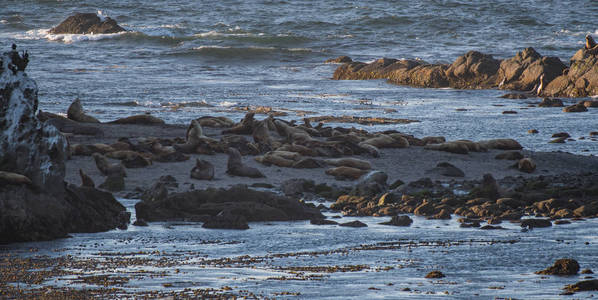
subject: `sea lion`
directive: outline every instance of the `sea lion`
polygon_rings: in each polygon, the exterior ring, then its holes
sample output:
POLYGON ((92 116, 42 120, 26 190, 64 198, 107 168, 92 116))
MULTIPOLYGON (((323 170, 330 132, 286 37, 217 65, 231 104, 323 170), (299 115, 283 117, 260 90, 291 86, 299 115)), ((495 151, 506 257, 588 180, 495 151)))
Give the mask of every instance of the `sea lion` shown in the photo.
POLYGON ((256 178, 265 177, 258 169, 244 165, 242 162, 242 157, 239 151, 235 148, 229 147, 228 150, 228 156, 227 169, 226 173, 237 176, 256 178))
POLYGON ((127 124, 148 125, 162 125, 166 123, 161 119, 148 114, 144 114, 142 115, 138 115, 122 118, 109 122, 107 123, 112 124, 127 124))
POLYGON ((196 153, 198 148, 203 142, 212 143, 217 143, 217 140, 209 138, 203 134, 203 128, 198 120, 192 120, 187 130, 186 135, 186 142, 183 144, 178 144, 174 145, 174 149, 179 150, 184 153, 196 153))
POLYGON ((271 151, 273 147, 272 146, 272 140, 265 120, 262 121, 258 122, 257 121, 255 127, 254 125, 254 130, 252 134, 254 140, 257 144, 260 152, 264 152, 271 151))
POLYGON ((588 50, 592 49, 598 45, 596 43, 592 36, 588 34, 585 38, 585 49, 588 50))
POLYGON ((79 174, 81 178, 81 186, 91 187, 94 188, 95 186, 95 184, 91 177, 84 173, 82 169, 79 169, 79 174))
POLYGON ((32 182, 27 176, 12 172, 0 171, 0 183, 10 185, 19 185, 23 184, 30 185, 32 184, 32 182))
POLYGON ((86 114, 85 113, 82 106, 80 98, 76 98, 71 104, 67 110, 67 118, 72 120, 75 121, 83 123, 99 123, 101 122, 97 119, 93 117, 86 114))
POLYGON ((399 135, 396 139, 388 135, 383 134, 379 135, 379 136, 367 139, 359 144, 368 144, 376 147, 377 148, 405 148, 409 146, 408 141, 404 138, 399 135))
POLYGON ((275 150, 280 151, 296 152, 304 156, 316 156, 317 152, 313 150, 314 149, 302 145, 292 144, 286 144, 279 147, 275 150))
POLYGON ((124 167, 121 163, 109 163, 105 156, 99 153, 93 153, 92 156, 94 160, 99 171, 105 176, 117 175, 122 177, 126 177, 126 173, 124 167))
POLYGON ((202 180, 212 180, 214 176, 214 166, 209 162, 204 160, 198 159, 196 161, 196 166, 191 170, 191 174, 190 177, 195 179, 202 180))
POLYGON ((229 129, 225 130, 222 131, 222 134, 249 134, 253 133, 255 120, 254 119, 254 113, 252 112, 248 112, 250 113, 247 113, 242 121, 233 127, 229 129))
POLYGON ((275 151, 271 151, 261 156, 254 159, 263 164, 268 165, 272 164, 281 167, 292 167, 294 163, 300 159, 300 155, 298 153, 290 152, 275 151), (291 153, 296 155, 286 155, 291 153))
POLYGON ((530 158, 521 158, 516 165, 517 169, 523 172, 530 173, 534 172, 536 168, 536 165, 534 161, 530 158))
POLYGON ((335 159, 327 159, 323 161, 329 165, 338 167, 342 166, 360 169, 363 170, 370 170, 371 168, 371 164, 367 161, 359 159, 353 158, 339 158, 335 159))
POLYGON ((355 168, 343 166, 339 167, 337 167, 325 170, 325 174, 334 176, 337 180, 342 180, 346 179, 355 180, 359 178, 368 172, 367 170, 363 170, 355 168))
POLYGON ((370 144, 365 143, 361 143, 357 145, 364 151, 368 153, 374 157, 378 157, 380 156, 380 152, 378 148, 370 144))

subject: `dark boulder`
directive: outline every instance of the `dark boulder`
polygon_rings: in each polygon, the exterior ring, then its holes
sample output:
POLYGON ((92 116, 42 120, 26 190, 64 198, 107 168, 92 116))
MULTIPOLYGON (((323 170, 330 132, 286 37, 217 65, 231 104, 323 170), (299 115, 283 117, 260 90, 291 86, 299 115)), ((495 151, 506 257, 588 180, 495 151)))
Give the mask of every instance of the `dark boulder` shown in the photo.
POLYGON ((323 217, 317 208, 305 204, 294 198, 284 197, 271 192, 253 190, 243 185, 234 186, 228 189, 217 189, 211 188, 204 190, 195 190, 186 192, 169 194, 163 184, 158 184, 151 193, 135 206, 138 217, 150 221, 187 220, 191 220, 206 216, 216 216, 223 211, 228 210, 231 214, 245 217, 248 222, 259 221, 276 221, 305 220, 323 217))
POLYGON ((339 226, 348 227, 358 228, 362 227, 366 227, 368 226, 364 223, 357 220, 355 221, 353 221, 344 223, 340 223, 339 226))
POLYGON ((235 229, 242 230, 249 229, 248 223, 246 218, 242 215, 234 214, 229 210, 225 210, 214 216, 209 217, 202 226, 203 228, 220 229, 235 229))
POLYGON ((401 216, 393 216, 390 221, 379 223, 383 225, 402 226, 409 226, 411 225, 413 221, 409 216, 403 215, 401 216))
POLYGON ((537 105, 540 107, 563 107, 564 105, 561 99, 555 98, 544 97, 542 101, 537 105))
POLYGON ((551 227, 552 225, 551 221, 550 220, 542 219, 526 219, 522 221, 520 225, 522 227, 527 227, 531 229, 534 228, 542 228, 551 227))
POLYGON ((70 16, 58 25, 49 31, 50 34, 101 34, 116 33, 126 31, 126 30, 117 24, 116 21, 108 17, 101 17, 94 13, 77 13, 76 15, 70 16))
POLYGON ((310 220, 310 224, 315 225, 338 225, 338 222, 331 220, 320 218, 315 218, 317 219, 312 219, 310 220))

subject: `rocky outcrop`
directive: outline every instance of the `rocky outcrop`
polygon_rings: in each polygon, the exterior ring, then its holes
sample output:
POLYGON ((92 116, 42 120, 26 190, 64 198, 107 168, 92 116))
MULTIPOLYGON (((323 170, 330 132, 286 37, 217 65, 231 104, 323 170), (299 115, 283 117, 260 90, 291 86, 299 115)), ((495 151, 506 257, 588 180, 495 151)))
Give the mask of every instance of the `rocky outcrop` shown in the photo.
POLYGON ((471 51, 459 57, 451 64, 431 64, 421 60, 400 60, 388 58, 381 58, 371 63, 355 62, 346 56, 330 62, 344 63, 335 70, 333 80, 353 80, 386 79, 391 83, 419 87, 441 88, 448 87, 462 89, 487 89, 494 88, 528 92, 524 94, 509 94, 507 98, 523 99, 529 96, 554 97, 584 97, 598 95, 598 47, 588 48, 587 43, 585 47, 577 51, 570 60, 569 68, 557 57, 542 56, 534 48, 527 48, 519 52, 513 57, 502 60, 498 60, 489 55, 475 51, 471 51))
POLYGON ((126 30, 117 24, 116 21, 108 17, 99 16, 94 13, 76 13, 74 16, 70 16, 58 25, 50 30, 49 33, 54 34, 101 34, 116 33, 126 31, 126 30))
POLYGON ((561 75, 566 66, 556 57, 544 57, 532 48, 526 48, 511 58, 503 60, 500 64, 497 76, 498 84, 498 88, 502 89, 524 91, 531 91, 536 92, 540 84, 540 77, 544 75, 543 79, 545 83, 549 82, 561 75))
MULTIPOLYGON (((138 217, 148 221, 184 220, 201 221, 208 221, 218 223, 227 220, 239 221, 235 216, 243 216, 247 222, 262 221, 278 221, 301 220, 324 218, 317 208, 305 204, 294 198, 280 196, 271 192, 256 191, 243 185, 234 186, 228 189, 216 189, 196 190, 180 193, 176 193, 169 195, 167 190, 162 184, 143 197, 144 200, 135 206, 138 217)), ((223 228, 223 224, 217 228, 223 228)))
POLYGON ((573 97, 584 97, 598 94, 598 58, 595 51, 591 51, 587 49, 579 49, 571 59, 571 62, 569 68, 559 76, 549 82, 541 94, 543 96, 573 97))
MULTIPOLYGON (((556 57, 544 57, 532 48, 526 48, 511 58, 500 60, 496 59, 489 55, 475 51, 471 51, 459 57, 451 64, 432 64, 419 60, 400 60, 385 58, 380 59, 368 64, 360 62, 350 61, 338 67, 334 74, 332 79, 341 80, 345 79, 354 80, 377 79, 387 79, 390 83, 420 87, 442 88, 447 87, 462 89, 487 89, 494 88, 523 91, 530 91, 533 95, 539 91, 541 95, 549 95, 544 89, 548 83, 561 76, 566 69, 566 65, 556 57)), ((563 93, 552 93, 557 96, 563 93)))
POLYGON ((78 187, 64 183, 66 151, 66 140, 53 125, 40 121, 36 115, 38 107, 38 92, 36 84, 24 71, 26 56, 20 56, 13 45, 13 51, 3 54, 1 58, 0 79, 0 169, 7 179, 0 186, 0 243, 43 240, 65 237, 69 232, 93 232, 109 230, 118 227, 126 227, 129 221, 129 217, 124 208, 110 193, 103 192, 91 187, 78 187), (18 179, 17 175, 27 178, 27 182, 18 179))

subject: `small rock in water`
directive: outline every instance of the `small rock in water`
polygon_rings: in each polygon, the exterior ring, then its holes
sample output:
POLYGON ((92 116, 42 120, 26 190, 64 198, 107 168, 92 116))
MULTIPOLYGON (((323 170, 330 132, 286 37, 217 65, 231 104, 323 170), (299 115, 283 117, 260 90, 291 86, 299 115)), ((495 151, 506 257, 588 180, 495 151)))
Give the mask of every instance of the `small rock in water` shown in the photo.
POLYGON ((440 271, 435 270, 428 273, 425 277, 426 278, 443 278, 446 276, 440 271))
POLYGON ((413 221, 409 216, 405 215, 401 216, 393 216, 390 221, 379 223, 383 225, 402 226, 410 226, 413 222, 413 221))
POLYGON ((566 259, 560 259, 556 260, 554 264, 550 267, 544 270, 538 271, 534 274, 545 275, 574 275, 578 273, 580 268, 578 262, 573 259, 564 258, 566 259))
POLYGON ((361 227, 367 227, 367 225, 357 220, 355 221, 344 223, 339 224, 339 226, 350 227, 358 228, 361 227))

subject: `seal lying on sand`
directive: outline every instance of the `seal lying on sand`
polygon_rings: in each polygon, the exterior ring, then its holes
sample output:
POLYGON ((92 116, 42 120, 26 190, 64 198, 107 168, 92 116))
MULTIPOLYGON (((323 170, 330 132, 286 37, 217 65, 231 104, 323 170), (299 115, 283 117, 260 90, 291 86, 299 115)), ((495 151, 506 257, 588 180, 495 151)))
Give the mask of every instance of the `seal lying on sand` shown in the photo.
POLYGON ((27 184, 32 184, 32 181, 26 176, 16 173, 10 172, 0 171, 0 183, 4 185, 5 184, 9 185, 10 184, 14 185, 27 184))
POLYGON ((227 169, 226 173, 237 176, 256 178, 265 177, 258 169, 244 165, 242 162, 242 158, 240 152, 235 148, 228 148, 228 158, 227 169))

